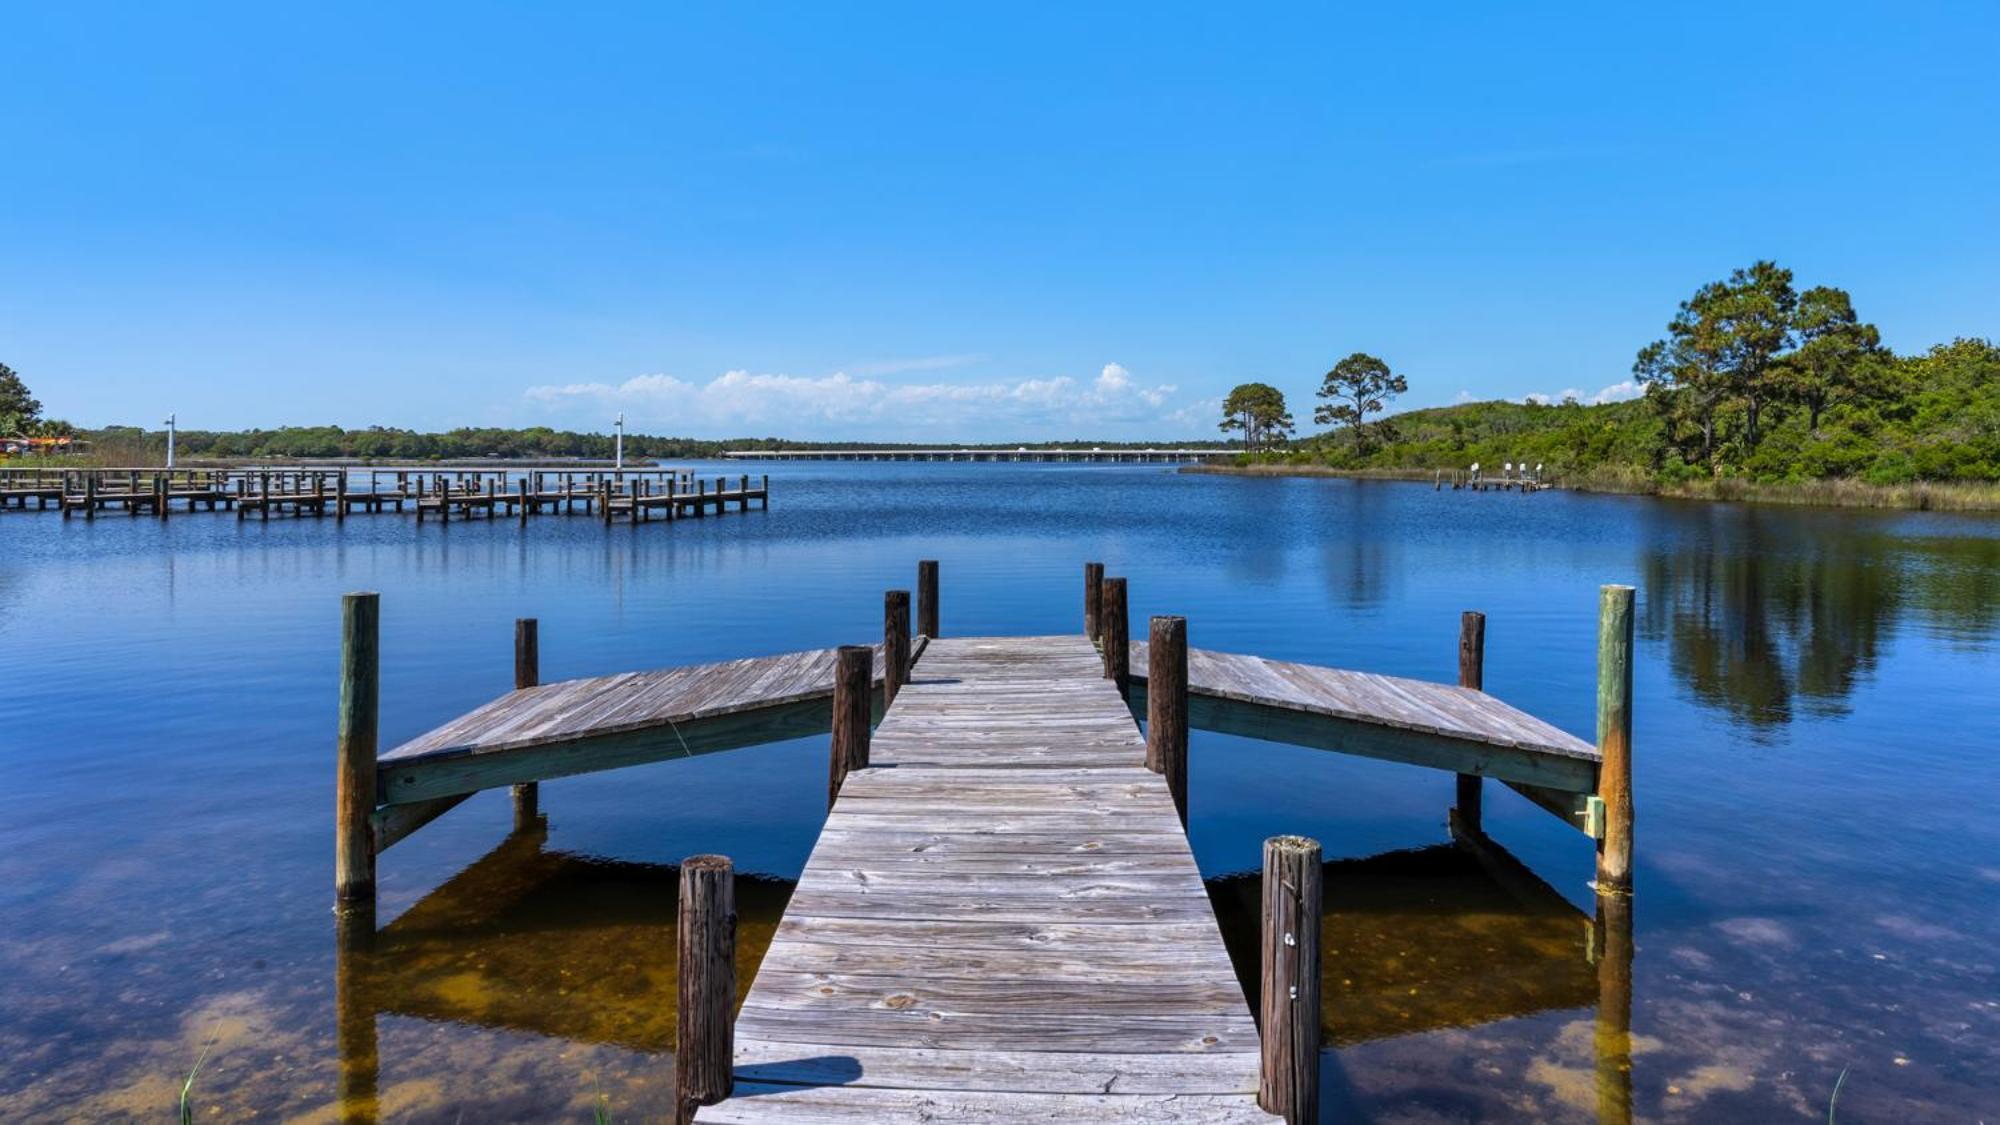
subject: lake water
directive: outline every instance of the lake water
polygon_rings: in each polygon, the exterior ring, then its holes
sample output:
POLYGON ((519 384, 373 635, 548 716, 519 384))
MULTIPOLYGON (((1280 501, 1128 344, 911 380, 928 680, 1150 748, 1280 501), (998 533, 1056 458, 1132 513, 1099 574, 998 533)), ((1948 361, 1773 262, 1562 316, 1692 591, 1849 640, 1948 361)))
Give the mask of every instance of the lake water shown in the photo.
POLYGON ((415 736, 511 687, 512 619, 539 617, 544 680, 879 639, 882 590, 911 586, 918 558, 940 559, 946 634, 1078 631, 1083 561, 1130 576, 1132 616, 1185 613, 1193 645, 1451 681, 1460 610, 1488 613, 1487 690, 1586 738, 1592 735, 1597 587, 1638 586, 1635 751, 1637 840, 1632 952, 1594 923, 1589 841, 1512 794, 1488 785, 1486 829, 1514 858, 1477 857, 1449 842, 1450 774, 1195 732, 1189 833, 1234 947, 1243 950, 1261 839, 1288 831, 1318 837, 1327 851, 1327 1118, 1370 1121, 1553 1120, 1823 1120, 1841 1073, 1840 1120, 2000 1122, 2000 520, 1668 503, 1637 498, 1435 492, 1423 485, 1186 476, 1157 466, 773 465, 770 510, 632 528, 578 517, 415 524, 407 515, 240 523, 227 514, 61 521, 52 513, 0 517, 0 1115, 12 1120, 162 1120, 199 1056, 198 1119, 336 1120, 373 1105, 384 1119, 436 1122, 660 1117, 670 1091, 674 867, 685 854, 715 851, 737 861, 746 964, 767 939, 824 816, 824 738, 543 784, 544 831, 512 836, 505 793, 480 795, 381 858, 381 940, 369 955, 337 956, 331 902, 333 721, 340 592, 381 590, 383 745, 415 736), (1629 1075, 1612 1001, 1630 970, 1629 1075))

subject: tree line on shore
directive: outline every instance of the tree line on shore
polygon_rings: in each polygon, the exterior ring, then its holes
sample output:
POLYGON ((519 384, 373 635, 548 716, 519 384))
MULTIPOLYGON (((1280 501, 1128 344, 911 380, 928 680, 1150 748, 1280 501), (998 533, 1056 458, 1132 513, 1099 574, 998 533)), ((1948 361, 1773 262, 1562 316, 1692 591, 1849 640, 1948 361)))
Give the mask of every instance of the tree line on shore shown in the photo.
POLYGON ((1631 370, 1641 394, 1630 400, 1598 404, 1491 401, 1411 411, 1369 421, 1407 388, 1407 378, 1373 356, 1355 352, 1323 376, 1314 421, 1338 428, 1298 440, 1282 392, 1265 383, 1242 384, 1224 401, 1223 431, 1243 434, 1252 458, 1362 470, 1461 468, 1472 464, 1541 463, 1557 473, 1618 475, 1669 484, 1731 478, 1777 483, 1848 478, 1874 483, 2000 480, 2000 349, 1987 339, 1961 338, 1916 355, 1897 355, 1882 346, 1879 330, 1859 317, 1847 292, 1827 285, 1797 291, 1790 270, 1763 260, 1699 288, 1676 312, 1662 338, 1640 349, 1631 370))

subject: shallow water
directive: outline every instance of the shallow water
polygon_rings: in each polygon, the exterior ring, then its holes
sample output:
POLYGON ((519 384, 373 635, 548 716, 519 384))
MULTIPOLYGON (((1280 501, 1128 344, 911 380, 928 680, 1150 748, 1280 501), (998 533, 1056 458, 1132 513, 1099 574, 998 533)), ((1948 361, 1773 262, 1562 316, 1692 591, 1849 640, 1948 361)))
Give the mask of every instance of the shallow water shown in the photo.
POLYGON ((1246 956, 1259 841, 1280 831, 1315 835, 1327 849, 1327 1117, 1345 1120, 1823 1120, 1838 1075, 1842 1120, 2000 1121, 2000 755, 2000 521, 1748 507, 1589 496, 1440 493, 1420 485, 1181 476, 1154 466, 774 465, 770 511, 609 530, 586 518, 415 525, 406 515, 240 523, 225 514, 62 521, 52 513, 0 513, 0 994, 0 1106, 11 1120, 160 1118, 207 1045, 195 1095, 204 1119, 339 1119, 344 1105, 410 1121, 587 1119, 600 1097, 621 1120, 657 1118, 666 1108, 672 1028, 674 862, 695 851, 731 854, 740 872, 746 975, 802 866, 824 811, 824 740, 808 740, 543 784, 544 831, 510 838, 506 796, 480 795, 382 857, 381 935, 370 953, 337 956, 330 911, 332 718, 340 591, 383 592, 383 744, 412 737, 510 687, 512 618, 539 617, 544 680, 868 640, 879 630, 881 590, 910 585, 918 557, 940 558, 947 634, 1076 631, 1083 560, 1131 577, 1132 614, 1186 613, 1192 644, 1433 679, 1453 678, 1458 611, 1488 612, 1487 690, 1580 735, 1592 734, 1596 588, 1607 581, 1639 586, 1636 709, 1637 892, 1631 919, 1595 917, 1588 843, 1544 812, 1488 785, 1486 828, 1512 856, 1451 845, 1449 774, 1195 732, 1190 834, 1234 951, 1246 956))

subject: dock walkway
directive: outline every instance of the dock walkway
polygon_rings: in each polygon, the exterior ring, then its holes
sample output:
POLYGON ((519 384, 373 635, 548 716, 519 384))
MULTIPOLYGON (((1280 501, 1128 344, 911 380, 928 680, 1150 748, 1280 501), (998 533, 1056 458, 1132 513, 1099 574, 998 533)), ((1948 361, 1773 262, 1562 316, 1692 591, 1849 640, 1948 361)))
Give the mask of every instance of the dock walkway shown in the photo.
POLYGON ((697 1122, 911 1119, 982 1120, 1271 1121, 1257 1106, 1258 1036, 1165 782, 1144 766, 1145 744, 1092 644, 1075 636, 933 640, 873 735, 869 767, 847 777, 737 1020, 735 1095, 698 1113, 697 1122))

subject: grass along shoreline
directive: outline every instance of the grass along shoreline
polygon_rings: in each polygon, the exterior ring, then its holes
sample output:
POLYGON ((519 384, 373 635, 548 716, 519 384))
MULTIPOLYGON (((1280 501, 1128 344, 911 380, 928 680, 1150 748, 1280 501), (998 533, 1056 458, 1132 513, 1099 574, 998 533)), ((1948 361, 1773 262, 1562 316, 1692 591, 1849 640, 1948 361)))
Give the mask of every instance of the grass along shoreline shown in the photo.
MULTIPOLYGON (((1790 483, 1764 483, 1732 478, 1665 484, 1639 473, 1606 469, 1551 476, 1551 486, 1578 491, 1654 496, 1677 499, 1830 507, 1965 512, 2000 512, 2000 482, 1916 482, 1883 486, 1852 479, 1832 479, 1790 483)), ((1432 482, 1439 470, 1428 468, 1374 468, 1346 469, 1321 465, 1260 462, 1240 465, 1186 465, 1178 471, 1188 474, 1260 477, 1307 477, 1432 482)))

